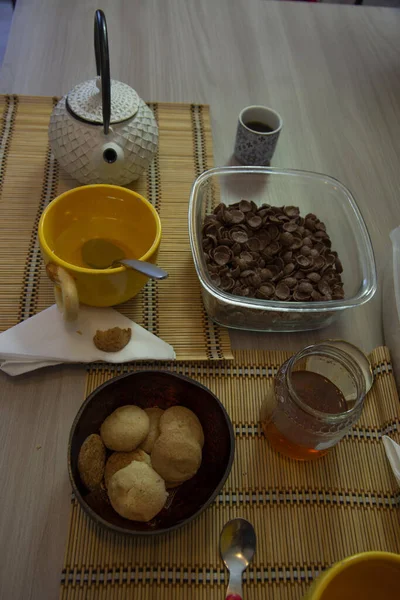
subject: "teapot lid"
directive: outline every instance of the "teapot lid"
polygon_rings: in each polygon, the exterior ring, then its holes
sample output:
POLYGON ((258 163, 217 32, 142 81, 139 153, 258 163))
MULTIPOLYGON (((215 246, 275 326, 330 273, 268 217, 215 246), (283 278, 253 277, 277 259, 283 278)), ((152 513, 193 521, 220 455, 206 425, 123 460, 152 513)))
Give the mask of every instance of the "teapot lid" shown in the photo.
MULTIPOLYGON (((98 78, 81 83, 77 85, 68 93, 66 101, 67 107, 73 116, 90 123, 103 124, 102 99, 100 76, 98 78)), ((124 83, 115 80, 111 80, 111 116, 110 123, 113 124, 132 118, 137 112, 140 102, 140 98, 134 89, 124 83)))

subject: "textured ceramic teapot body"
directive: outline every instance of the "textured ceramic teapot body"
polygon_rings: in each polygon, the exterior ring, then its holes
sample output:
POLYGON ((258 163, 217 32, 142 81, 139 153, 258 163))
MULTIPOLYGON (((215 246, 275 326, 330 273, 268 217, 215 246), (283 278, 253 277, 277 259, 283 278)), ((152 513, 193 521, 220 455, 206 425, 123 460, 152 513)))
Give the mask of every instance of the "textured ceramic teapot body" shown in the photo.
POLYGON ((104 14, 100 11, 96 11, 95 22, 95 49, 98 78, 78 85, 59 101, 50 117, 49 134, 50 147, 60 166, 82 184, 104 183, 124 185, 138 178, 149 165, 157 149, 158 139, 158 127, 152 111, 133 89, 123 83, 110 80, 107 32, 104 14))

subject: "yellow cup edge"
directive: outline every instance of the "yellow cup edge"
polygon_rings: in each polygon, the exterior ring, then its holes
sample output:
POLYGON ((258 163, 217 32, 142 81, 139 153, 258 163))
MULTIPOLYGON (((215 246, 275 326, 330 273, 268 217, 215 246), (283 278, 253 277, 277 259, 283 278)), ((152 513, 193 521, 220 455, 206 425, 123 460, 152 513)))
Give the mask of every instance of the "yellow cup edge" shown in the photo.
POLYGON ((44 210, 40 218, 38 228, 39 242, 48 256, 52 257, 56 263, 70 271, 87 274, 116 273, 122 272, 127 268, 124 266, 117 267, 113 269, 96 269, 80 267, 67 262, 62 259, 55 254, 48 245, 45 239, 44 228, 44 223, 46 215, 51 206, 58 202, 63 198, 73 193, 78 189, 87 188, 104 188, 123 191, 133 195, 149 207, 156 221, 156 237, 150 249, 141 257, 138 260, 146 261, 151 255, 155 253, 160 244, 162 231, 161 222, 159 215, 153 205, 142 195, 132 190, 119 186, 108 184, 92 184, 85 186, 80 186, 64 192, 52 200, 44 210))
POLYGON ((395 563, 400 564, 400 555, 394 553, 382 551, 371 551, 360 553, 347 557, 333 565, 323 573, 323 578, 317 588, 313 590, 312 596, 310 596, 310 600, 321 600, 321 596, 326 590, 328 586, 337 575, 342 572, 351 564, 365 562, 374 559, 383 559, 383 558, 395 563))

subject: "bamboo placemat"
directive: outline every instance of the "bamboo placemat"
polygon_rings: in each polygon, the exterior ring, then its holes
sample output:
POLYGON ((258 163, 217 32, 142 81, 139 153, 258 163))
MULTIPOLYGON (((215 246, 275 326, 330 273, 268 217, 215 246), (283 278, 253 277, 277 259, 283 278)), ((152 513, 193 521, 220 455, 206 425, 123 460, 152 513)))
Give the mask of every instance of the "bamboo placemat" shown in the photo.
MULTIPOLYGON (((163 230, 159 264, 170 272, 170 277, 161 283, 149 282, 138 297, 119 307, 121 312, 174 346, 178 359, 187 360, 225 359, 232 358, 228 333, 210 321, 205 313, 200 294, 200 287, 190 253, 187 222, 188 199, 193 181, 202 171, 213 166, 211 126, 208 106, 199 105, 152 103, 151 107, 159 124, 159 150, 146 174, 129 186, 149 199, 160 213, 163 230)), ((52 287, 45 274, 36 233, 40 215, 49 202, 62 192, 76 186, 76 182, 60 170, 50 151, 47 134, 50 115, 57 98, 20 96, 0 96, 0 332, 33 315, 54 303, 52 287)))
MULTIPOLYGON (((280 600, 299 599, 317 574, 335 561, 357 552, 375 549, 400 552, 400 532, 399 517, 400 493, 385 456, 381 436, 387 433, 400 442, 400 408, 388 350, 378 347, 370 356, 376 377, 374 385, 367 397, 361 419, 344 440, 325 457, 315 462, 300 463, 284 458, 270 449, 260 430, 258 422, 260 405, 278 367, 289 355, 282 352, 236 351, 234 361, 169 363, 166 368, 192 377, 210 388, 223 402, 232 420, 236 434, 236 451, 232 471, 223 490, 213 505, 192 523, 167 536, 132 540, 103 531, 88 519, 74 499, 72 502, 68 538, 60 597, 64 600, 90 599, 103 600, 150 600, 210 600, 223 598, 227 579, 218 552, 219 533, 226 521, 236 516, 243 516, 254 524, 257 535, 257 550, 254 561, 245 574, 244 597, 249 600, 262 599, 280 600)), ((86 393, 90 392, 116 373, 107 366, 89 369, 86 393)), ((142 369, 143 364, 135 366, 129 370, 142 369)), ((145 368, 158 368, 152 363, 145 368)))

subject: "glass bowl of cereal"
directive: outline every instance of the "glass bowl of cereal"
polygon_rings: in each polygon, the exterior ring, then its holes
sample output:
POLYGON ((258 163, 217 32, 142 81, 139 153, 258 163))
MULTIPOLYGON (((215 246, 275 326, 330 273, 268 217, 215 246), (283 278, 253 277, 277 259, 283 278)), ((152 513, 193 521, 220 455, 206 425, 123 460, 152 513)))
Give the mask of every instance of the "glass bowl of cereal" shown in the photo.
POLYGON ((319 329, 331 324, 345 309, 357 307, 371 299, 376 290, 377 282, 374 253, 365 223, 353 196, 347 188, 334 178, 313 172, 265 167, 230 166, 210 169, 202 173, 193 184, 189 206, 189 236, 194 263, 200 281, 204 306, 211 319, 225 327, 258 331, 302 331, 319 329))

